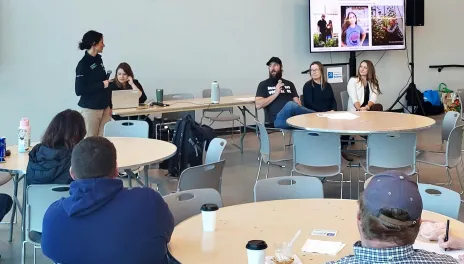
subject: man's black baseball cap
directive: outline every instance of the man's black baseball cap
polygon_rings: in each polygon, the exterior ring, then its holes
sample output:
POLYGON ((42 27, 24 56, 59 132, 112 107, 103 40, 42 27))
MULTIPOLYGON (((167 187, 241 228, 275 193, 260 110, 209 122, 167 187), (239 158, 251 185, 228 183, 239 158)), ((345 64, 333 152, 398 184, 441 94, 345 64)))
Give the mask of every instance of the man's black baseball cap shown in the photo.
POLYGON ((277 57, 274 57, 270 58, 268 62, 265 64, 268 66, 272 63, 276 63, 280 65, 281 67, 282 65, 282 61, 277 57))

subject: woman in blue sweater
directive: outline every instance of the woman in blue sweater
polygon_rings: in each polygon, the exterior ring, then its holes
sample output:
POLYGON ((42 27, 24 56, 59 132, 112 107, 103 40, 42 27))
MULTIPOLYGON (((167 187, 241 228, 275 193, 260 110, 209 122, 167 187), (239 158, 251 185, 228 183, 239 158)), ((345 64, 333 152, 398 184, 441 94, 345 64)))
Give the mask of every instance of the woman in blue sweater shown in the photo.
POLYGON ((314 111, 318 112, 337 111, 337 105, 332 88, 330 84, 326 82, 324 70, 323 66, 318 60, 310 64, 310 71, 311 79, 304 85, 303 90, 303 106, 314 111))

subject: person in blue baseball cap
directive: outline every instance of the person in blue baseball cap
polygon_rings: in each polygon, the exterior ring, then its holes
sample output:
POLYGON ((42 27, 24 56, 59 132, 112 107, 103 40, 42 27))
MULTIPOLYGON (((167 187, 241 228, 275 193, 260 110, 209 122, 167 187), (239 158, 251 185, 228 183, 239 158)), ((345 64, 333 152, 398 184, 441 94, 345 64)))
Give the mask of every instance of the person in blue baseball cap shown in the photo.
POLYGON ((453 257, 420 250, 413 249, 413 245, 420 230, 423 205, 420 193, 416 182, 410 180, 408 176, 398 171, 388 171, 372 177, 358 201, 359 207, 357 215, 358 228, 360 235, 360 241, 356 242, 353 249, 354 254, 343 258, 337 261, 328 263, 350 264, 363 263, 413 263, 459 263, 453 257))

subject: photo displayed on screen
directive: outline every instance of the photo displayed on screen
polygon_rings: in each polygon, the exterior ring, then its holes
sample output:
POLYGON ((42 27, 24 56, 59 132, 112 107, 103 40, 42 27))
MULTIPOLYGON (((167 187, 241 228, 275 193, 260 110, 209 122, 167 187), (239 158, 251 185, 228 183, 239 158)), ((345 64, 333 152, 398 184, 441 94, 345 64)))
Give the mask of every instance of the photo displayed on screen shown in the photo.
POLYGON ((397 45, 404 45, 404 27, 401 25, 404 25, 404 8, 400 6, 371 6, 372 40, 372 46, 397 45))
POLYGON ((369 46, 369 40, 368 36, 370 29, 368 14, 368 6, 341 6, 341 47, 350 47, 365 46, 369 46))
POLYGON ((405 49, 404 34, 405 30, 404 9, 404 0, 309 0, 309 10, 310 36, 311 52, 352 51, 397 49, 405 49))

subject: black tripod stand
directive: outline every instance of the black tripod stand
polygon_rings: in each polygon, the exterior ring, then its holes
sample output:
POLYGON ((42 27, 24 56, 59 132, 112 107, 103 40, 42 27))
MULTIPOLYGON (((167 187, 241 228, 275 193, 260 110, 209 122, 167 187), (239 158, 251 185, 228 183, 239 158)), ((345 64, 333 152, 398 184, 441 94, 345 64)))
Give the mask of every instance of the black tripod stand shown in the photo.
MULTIPOLYGON (((414 66, 415 66, 414 61, 414 25, 411 25, 411 62, 408 63, 411 67, 411 82, 407 88, 402 92, 393 104, 387 111, 391 111, 395 106, 398 103, 404 107, 408 112, 413 114, 417 113, 421 114, 425 116, 425 113, 420 95, 418 90, 414 81, 414 75, 415 71, 414 66), (400 100, 406 93, 406 99, 411 98, 411 102, 410 105, 412 106, 412 113, 407 106, 403 105, 400 100), (417 101, 417 108, 418 109, 414 110, 416 105, 414 101, 417 101), (420 108, 420 113, 419 111, 420 108)), ((406 105, 410 103, 408 101, 406 105)))

